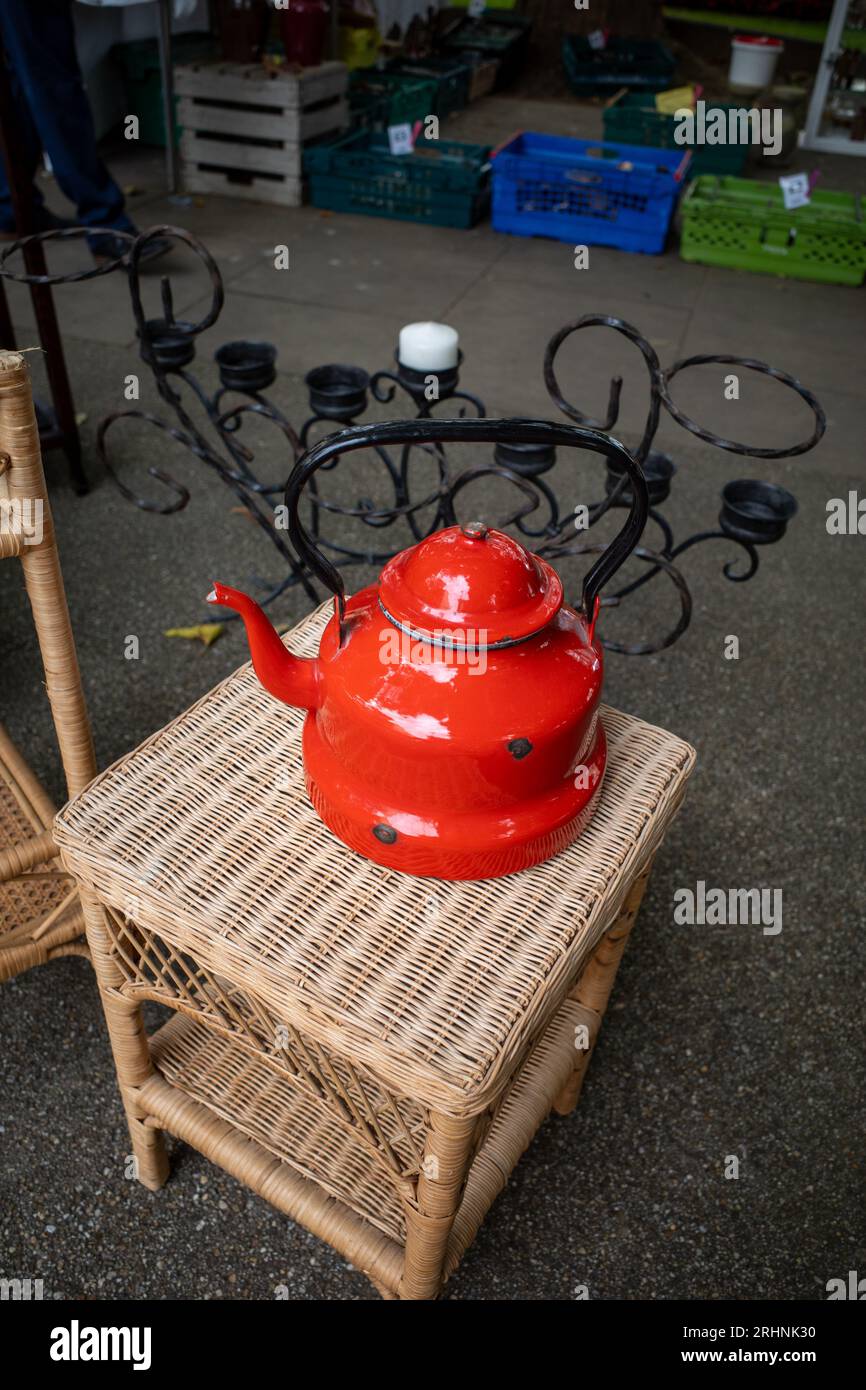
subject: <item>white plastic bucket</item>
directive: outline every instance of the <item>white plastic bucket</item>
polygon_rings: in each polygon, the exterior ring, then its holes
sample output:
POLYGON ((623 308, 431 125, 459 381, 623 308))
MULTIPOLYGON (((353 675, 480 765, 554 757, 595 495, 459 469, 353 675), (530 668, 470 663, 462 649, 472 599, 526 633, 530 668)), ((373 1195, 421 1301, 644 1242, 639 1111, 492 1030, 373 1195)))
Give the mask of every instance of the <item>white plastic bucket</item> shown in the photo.
POLYGON ((731 91, 739 93, 755 93, 770 85, 773 80, 777 63, 784 46, 782 40, 756 35, 739 35, 732 38, 731 44, 732 48, 729 75, 729 86, 731 91))

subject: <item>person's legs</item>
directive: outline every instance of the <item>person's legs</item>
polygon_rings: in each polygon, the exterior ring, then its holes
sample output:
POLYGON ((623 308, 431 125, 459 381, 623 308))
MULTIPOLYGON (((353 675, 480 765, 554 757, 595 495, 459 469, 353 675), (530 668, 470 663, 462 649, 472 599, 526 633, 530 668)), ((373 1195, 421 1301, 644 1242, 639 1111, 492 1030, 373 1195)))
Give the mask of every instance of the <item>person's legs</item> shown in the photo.
MULTIPOLYGON (((31 182, 34 210, 37 214, 43 203, 42 193, 34 181, 41 157, 40 141, 14 70, 7 64, 5 75, 8 81, 14 109, 15 121, 16 157, 22 171, 31 182)), ((5 158, 0 158, 0 231, 12 234, 15 230, 15 216, 9 186, 5 158)), ((3 11, 0 7, 0 34, 3 28, 3 11)))
POLYGON ((97 153, 94 127, 75 50, 71 0, 2 0, 0 7, 0 30, 10 66, 15 74, 43 150, 49 155, 59 187, 76 207, 80 224, 132 232, 134 226, 125 212, 123 195, 97 153))

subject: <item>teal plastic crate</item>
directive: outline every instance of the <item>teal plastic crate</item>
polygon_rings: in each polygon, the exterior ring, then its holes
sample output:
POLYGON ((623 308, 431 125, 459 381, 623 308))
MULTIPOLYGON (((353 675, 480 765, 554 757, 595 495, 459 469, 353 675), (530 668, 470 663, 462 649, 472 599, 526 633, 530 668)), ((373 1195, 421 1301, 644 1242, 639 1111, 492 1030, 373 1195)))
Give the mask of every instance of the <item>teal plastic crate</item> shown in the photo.
POLYGON ((485 215, 489 203, 490 171, 489 147, 459 142, 420 140, 411 155, 391 155, 386 135, 362 130, 336 142, 309 147, 304 154, 304 170, 308 177, 310 203, 319 208, 453 227, 471 227, 485 215))
POLYGON ((662 91, 672 86, 676 62, 672 53, 660 41, 611 38, 603 49, 594 49, 585 36, 566 35, 563 39, 562 56, 566 77, 572 89, 578 96, 611 95, 621 88, 649 92, 662 91))
MULTIPOLYGON (((705 174, 739 175, 744 168, 748 152, 748 145, 679 145, 675 138, 676 116, 657 110, 653 95, 625 91, 603 111, 604 141, 657 148, 692 150, 692 159, 688 174, 689 179, 705 174)), ((732 104, 715 102, 711 104, 725 111, 740 109, 732 104)))

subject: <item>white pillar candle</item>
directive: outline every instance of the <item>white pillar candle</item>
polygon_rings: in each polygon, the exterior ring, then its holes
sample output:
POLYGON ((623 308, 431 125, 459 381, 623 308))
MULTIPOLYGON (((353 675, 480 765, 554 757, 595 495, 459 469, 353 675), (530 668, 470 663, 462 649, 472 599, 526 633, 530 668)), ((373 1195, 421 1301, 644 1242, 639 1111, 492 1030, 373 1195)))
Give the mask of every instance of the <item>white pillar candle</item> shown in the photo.
POLYGON ((398 357, 401 364, 416 371, 439 372, 458 366, 458 348, 459 340, 457 331, 448 325, 434 322, 416 322, 403 327, 399 334, 398 357))

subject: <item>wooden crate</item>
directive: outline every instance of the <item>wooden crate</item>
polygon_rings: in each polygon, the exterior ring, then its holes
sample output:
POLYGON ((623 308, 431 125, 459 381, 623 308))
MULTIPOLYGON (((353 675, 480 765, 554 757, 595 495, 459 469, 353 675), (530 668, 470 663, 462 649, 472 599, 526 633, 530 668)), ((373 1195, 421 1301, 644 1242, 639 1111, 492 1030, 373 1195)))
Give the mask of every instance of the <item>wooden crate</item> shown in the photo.
POLYGON ((499 64, 497 59, 485 59, 475 64, 469 88, 468 98, 471 103, 488 94, 493 90, 498 72, 499 64))
POLYGON ((330 62, 297 72, 264 70, 260 65, 219 62, 187 64, 175 68, 175 86, 178 97, 178 119, 182 129, 180 144, 184 184, 188 192, 215 194, 297 206, 302 199, 301 146, 311 139, 347 128, 349 121, 347 96, 348 70, 341 62, 330 62))

